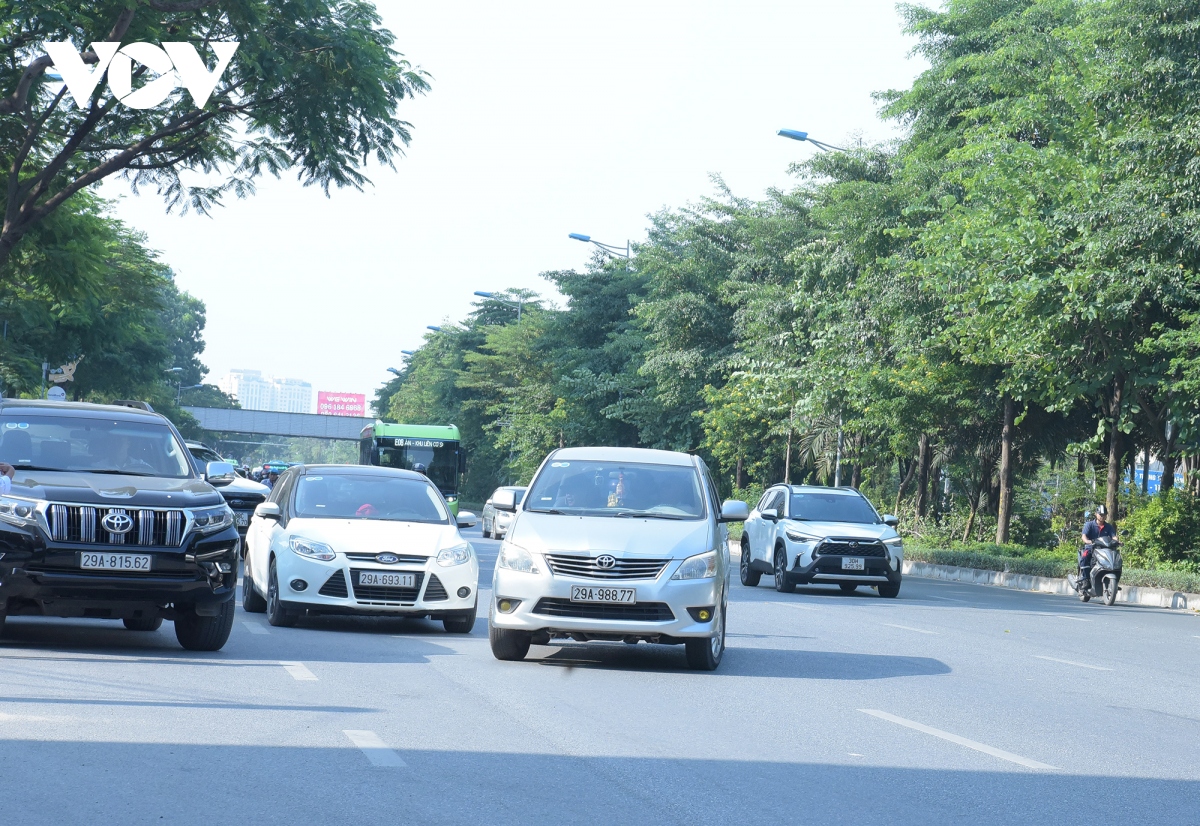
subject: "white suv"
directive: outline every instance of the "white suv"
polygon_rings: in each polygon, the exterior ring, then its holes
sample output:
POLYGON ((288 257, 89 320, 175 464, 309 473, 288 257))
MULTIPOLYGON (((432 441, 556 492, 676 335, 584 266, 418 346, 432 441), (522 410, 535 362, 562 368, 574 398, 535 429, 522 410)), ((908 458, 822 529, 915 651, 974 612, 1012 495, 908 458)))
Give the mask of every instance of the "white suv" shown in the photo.
POLYGON ((517 513, 501 546, 495 570, 489 615, 491 650, 501 660, 523 660, 531 644, 548 645, 554 638, 612 641, 684 644, 689 666, 710 671, 719 666, 724 650, 729 571, 726 522, 745 520, 749 508, 742 502, 721 502, 704 462, 687 454, 635 448, 587 447, 556 450, 542 463, 519 507, 509 489, 493 494, 493 506, 517 513))
POLYGON ((740 580, 744 586, 757 586, 763 573, 774 575, 775 590, 790 594, 798 584, 838 584, 843 592, 852 592, 862 583, 877 588, 879 596, 895 598, 900 591, 903 554, 902 541, 896 530, 898 519, 890 515, 881 516, 865 497, 855 489, 812 486, 776 485, 765 492, 745 523, 741 545, 740 580))

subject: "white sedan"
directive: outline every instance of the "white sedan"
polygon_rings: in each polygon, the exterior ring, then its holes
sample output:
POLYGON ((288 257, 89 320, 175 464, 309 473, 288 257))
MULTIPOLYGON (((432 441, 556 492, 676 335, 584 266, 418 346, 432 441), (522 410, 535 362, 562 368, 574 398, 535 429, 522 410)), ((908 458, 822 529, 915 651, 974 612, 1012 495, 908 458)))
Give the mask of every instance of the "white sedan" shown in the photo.
POLYGON ((440 618, 448 632, 469 633, 475 623, 479 567, 473 547, 459 534, 459 528, 475 525, 475 515, 462 511, 455 519, 437 488, 423 474, 399 469, 346 465, 299 465, 289 468, 277 481, 269 501, 258 506, 248 532, 242 600, 246 612, 265 613, 274 626, 292 626, 305 614, 360 614, 440 618))

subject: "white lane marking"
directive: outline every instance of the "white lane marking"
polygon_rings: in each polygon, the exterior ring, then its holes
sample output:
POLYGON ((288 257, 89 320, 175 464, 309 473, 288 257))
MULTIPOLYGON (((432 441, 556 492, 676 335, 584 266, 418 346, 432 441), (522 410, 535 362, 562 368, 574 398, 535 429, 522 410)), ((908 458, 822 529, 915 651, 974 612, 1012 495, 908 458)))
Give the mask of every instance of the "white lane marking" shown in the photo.
POLYGON ((1066 615, 1052 615, 1059 618, 1076 621, 1089 622, 1092 620, 1083 618, 1070 616, 1066 615))
POLYGON ((817 607, 798 603, 774 601, 765 601, 764 604, 771 605, 778 605, 792 607, 804 610, 815 611, 819 610, 817 607))
POLYGON ((405 767, 406 763, 396 752, 387 746, 375 732, 367 730, 344 730, 344 733, 354 745, 362 751, 372 765, 384 767, 405 767))
POLYGON ((883 623, 884 626, 894 628, 930 635, 937 635, 937 632, 902 625, 887 623, 883 623))
POLYGON ((251 634, 265 635, 270 633, 267 629, 257 622, 249 621, 242 621, 242 623, 251 634))
POLYGON ((1104 671, 1112 671, 1114 669, 1062 659, 1038 655, 1032 655, 1038 659, 1095 670, 1104 671))
POLYGON ((297 681, 315 681, 318 679, 303 663, 299 662, 280 661, 280 665, 297 681))
POLYGON ((866 709, 858 709, 860 712, 975 750, 1032 769, 1058 771, 1057 767, 1027 758, 980 743, 975 741, 878 710, 866 709))
POLYGON ((941 600, 946 601, 951 601, 961 603, 965 603, 969 602, 968 600, 958 599, 947 597, 933 595, 929 595, 928 594, 929 598, 941 600))

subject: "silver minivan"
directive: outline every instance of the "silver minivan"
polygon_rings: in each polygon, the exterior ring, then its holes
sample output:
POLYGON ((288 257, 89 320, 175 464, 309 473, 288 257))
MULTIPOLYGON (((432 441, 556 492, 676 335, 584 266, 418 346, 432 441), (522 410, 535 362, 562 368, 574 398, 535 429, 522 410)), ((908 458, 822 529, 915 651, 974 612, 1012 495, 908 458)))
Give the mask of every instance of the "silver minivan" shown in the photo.
POLYGON ((494 507, 515 513, 497 560, 489 609, 489 634, 493 654, 500 660, 523 660, 531 644, 548 645, 554 639, 684 644, 689 667, 713 671, 723 658, 730 564, 726 523, 747 519, 748 505, 731 499, 722 503, 706 466, 699 458, 683 453, 635 448, 581 447, 556 450, 543 461, 520 505, 504 490, 493 495, 494 507))

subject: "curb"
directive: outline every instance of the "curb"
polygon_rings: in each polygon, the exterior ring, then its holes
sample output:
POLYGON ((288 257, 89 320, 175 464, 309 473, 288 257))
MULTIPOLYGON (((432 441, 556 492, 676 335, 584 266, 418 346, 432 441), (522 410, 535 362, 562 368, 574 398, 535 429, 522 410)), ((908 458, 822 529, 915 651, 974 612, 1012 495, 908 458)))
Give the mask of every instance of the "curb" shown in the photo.
MULTIPOLYGON (((905 560, 902 564, 903 575, 954 581, 1022 590, 1076 596, 1075 592, 1063 578, 1052 578, 1006 572, 993 571, 905 560)), ((1183 609, 1200 610, 1200 594, 1182 592, 1150 587, 1121 585, 1116 602, 1172 609, 1183 609)))

